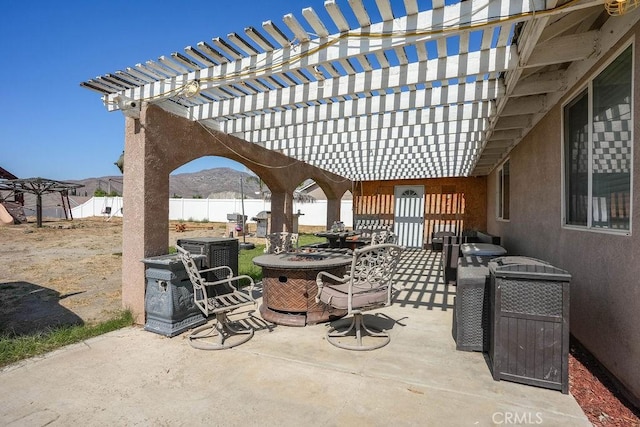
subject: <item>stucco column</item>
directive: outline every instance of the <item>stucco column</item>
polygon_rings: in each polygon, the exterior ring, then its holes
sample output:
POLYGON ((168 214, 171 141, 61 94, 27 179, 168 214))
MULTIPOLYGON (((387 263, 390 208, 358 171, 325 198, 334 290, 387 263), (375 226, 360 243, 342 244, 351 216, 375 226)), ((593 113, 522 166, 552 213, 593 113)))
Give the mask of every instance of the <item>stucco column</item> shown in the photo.
POLYGON ((271 232, 292 231, 293 198, 293 194, 288 192, 272 192, 271 197, 271 232))
POLYGON ((341 207, 341 199, 332 198, 328 198, 327 203, 327 229, 331 229, 332 224, 336 221, 340 221, 341 207))
POLYGON ((273 233, 284 231, 284 206, 285 200, 284 193, 271 192, 271 218, 270 231, 273 233))
POLYGON ((168 207, 169 175, 165 170, 162 150, 156 150, 157 143, 152 126, 145 122, 146 109, 143 108, 140 119, 126 118, 125 127, 125 151, 123 181, 123 224, 122 301, 123 307, 132 310, 136 324, 145 324, 145 267, 141 260, 147 257, 168 253, 168 207))
POLYGON ((285 192, 284 211, 284 231, 291 232, 293 231, 293 192, 285 192))

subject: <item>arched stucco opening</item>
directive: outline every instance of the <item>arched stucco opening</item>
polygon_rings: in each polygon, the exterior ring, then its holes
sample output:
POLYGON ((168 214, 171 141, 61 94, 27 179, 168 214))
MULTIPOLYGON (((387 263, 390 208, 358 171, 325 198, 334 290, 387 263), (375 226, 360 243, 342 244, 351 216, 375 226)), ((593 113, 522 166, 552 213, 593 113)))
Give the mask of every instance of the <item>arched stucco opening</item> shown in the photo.
MULTIPOLYGON (((317 183, 314 179, 309 178, 298 186, 301 192, 309 196, 316 201, 329 204, 329 200, 333 199, 332 208, 327 210, 334 216, 336 221, 341 221, 347 224, 352 224, 353 213, 352 204, 353 199, 351 190, 344 187, 340 188, 343 192, 341 193, 333 187, 328 186, 326 182, 317 183), (325 188, 331 196, 330 198, 325 191, 325 188), (336 204, 340 209, 336 212, 336 204)), ((333 222, 327 218, 327 227, 330 227, 333 222)))
POLYGON ((335 197, 351 187, 350 181, 275 152, 224 133, 209 129, 200 123, 173 115, 153 105, 144 105, 140 113, 140 118, 127 118, 125 122, 124 205, 127 206, 123 221, 123 306, 132 310, 137 323, 143 324, 145 320, 144 307, 144 266, 141 260, 147 257, 166 254, 169 229, 169 176, 172 171, 189 162, 204 156, 220 156, 239 162, 258 176, 271 191, 271 231, 289 231, 292 225, 293 193, 297 184, 308 177, 320 178, 325 192, 334 202, 327 214, 327 224, 331 223, 339 217, 339 200, 335 197))

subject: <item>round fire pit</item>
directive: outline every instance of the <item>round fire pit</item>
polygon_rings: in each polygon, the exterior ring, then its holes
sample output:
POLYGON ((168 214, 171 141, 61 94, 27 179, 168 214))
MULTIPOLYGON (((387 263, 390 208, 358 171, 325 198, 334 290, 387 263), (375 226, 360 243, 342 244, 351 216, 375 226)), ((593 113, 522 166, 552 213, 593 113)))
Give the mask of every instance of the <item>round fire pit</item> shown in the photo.
POLYGON ((314 302, 317 291, 316 276, 321 270, 340 277, 346 272, 346 267, 351 264, 352 256, 341 253, 325 252, 309 253, 297 252, 293 253, 261 255, 253 259, 254 264, 262 267, 263 273, 263 302, 260 308, 260 313, 265 320, 278 324, 290 326, 304 326, 324 322, 346 316, 346 310, 337 310, 320 303, 314 302))

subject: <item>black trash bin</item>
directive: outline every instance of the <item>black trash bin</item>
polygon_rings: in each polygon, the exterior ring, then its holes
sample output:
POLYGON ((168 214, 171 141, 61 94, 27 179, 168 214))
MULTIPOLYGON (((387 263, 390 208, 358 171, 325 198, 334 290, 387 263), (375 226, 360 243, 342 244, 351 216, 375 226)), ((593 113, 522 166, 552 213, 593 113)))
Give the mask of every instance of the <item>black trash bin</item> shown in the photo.
POLYGON ((490 317, 491 333, 489 341, 489 355, 494 380, 506 380, 558 390, 568 394, 569 314, 569 286, 571 277, 568 272, 553 266, 543 261, 532 258, 507 256, 493 259, 489 264, 490 278, 490 317))
MULTIPOLYGON (((177 239, 177 245, 188 251, 194 255, 201 254, 205 255, 202 267, 207 269, 222 266, 230 266, 234 276, 238 276, 238 260, 239 244, 238 239, 232 238, 204 237, 197 237, 193 238, 177 239)), ((224 274, 220 273, 209 272, 205 274, 205 280, 210 281, 220 280, 224 278, 224 274)))
POLYGON ((488 351, 488 329, 489 287, 489 275, 488 262, 492 258, 467 255, 456 259, 457 267, 456 295, 454 299, 453 322, 452 334, 456 344, 456 350, 469 351, 488 351))

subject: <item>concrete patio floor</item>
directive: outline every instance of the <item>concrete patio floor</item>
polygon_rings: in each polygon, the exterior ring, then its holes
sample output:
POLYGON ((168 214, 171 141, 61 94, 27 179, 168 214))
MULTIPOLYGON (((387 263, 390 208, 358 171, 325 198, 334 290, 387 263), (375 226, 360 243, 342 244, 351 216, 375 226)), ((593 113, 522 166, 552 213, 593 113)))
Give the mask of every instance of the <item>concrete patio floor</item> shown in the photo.
MULTIPOLYGON (((417 250, 406 252, 398 276, 405 289, 398 294, 393 306, 370 313, 376 321, 391 329, 391 344, 372 352, 354 352, 338 349, 325 341, 326 324, 298 328, 266 324, 254 311, 251 322, 258 329, 251 341, 232 349, 214 352, 196 350, 190 347, 184 334, 172 339, 144 331, 141 327, 125 328, 6 368, 0 372, 0 425, 214 425, 219 426, 246 425, 276 426, 353 425, 487 426, 492 425, 591 425, 573 397, 559 392, 503 381, 494 381, 482 353, 456 351, 451 333, 454 286, 443 285, 438 267, 439 253, 417 250)), ((246 311, 237 315, 246 317, 246 311)))

